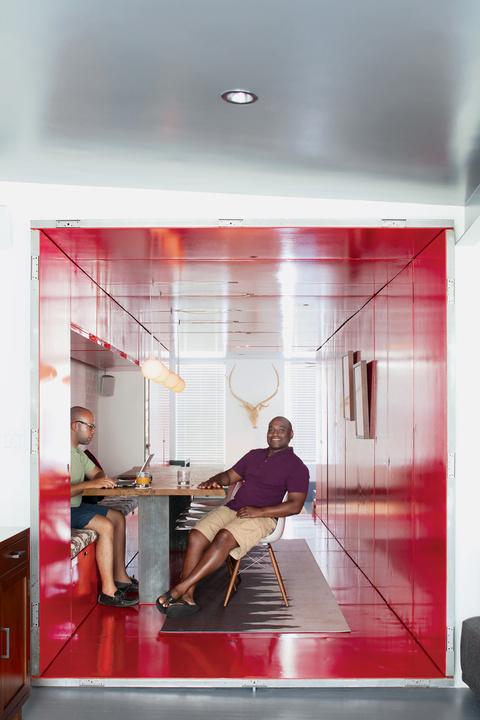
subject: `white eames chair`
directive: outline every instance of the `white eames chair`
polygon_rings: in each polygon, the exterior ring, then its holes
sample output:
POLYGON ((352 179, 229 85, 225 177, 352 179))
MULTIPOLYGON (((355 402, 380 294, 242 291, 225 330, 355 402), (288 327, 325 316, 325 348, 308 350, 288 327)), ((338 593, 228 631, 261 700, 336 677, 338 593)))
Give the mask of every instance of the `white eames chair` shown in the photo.
MULTIPOLYGON (((260 540, 259 545, 268 551, 269 556, 279 587, 285 606, 289 605, 285 586, 272 545, 283 537, 286 517, 279 517, 276 526, 270 534, 260 540)), ((227 566, 231 576, 224 600, 224 607, 228 606, 233 590, 237 588, 238 582, 238 575, 254 565, 262 565, 265 558, 265 553, 262 553, 260 557, 254 556, 247 553, 244 557, 250 563, 240 571, 240 563, 242 558, 235 561, 229 556, 227 559, 227 566)), ((285 493, 284 500, 286 499, 288 493, 285 493)))

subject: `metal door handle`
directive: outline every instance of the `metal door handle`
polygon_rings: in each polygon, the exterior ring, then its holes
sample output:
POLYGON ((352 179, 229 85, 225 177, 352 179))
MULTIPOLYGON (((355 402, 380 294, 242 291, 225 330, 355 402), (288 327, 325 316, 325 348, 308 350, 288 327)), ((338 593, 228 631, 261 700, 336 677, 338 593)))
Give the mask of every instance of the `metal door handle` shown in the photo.
POLYGON ((4 655, 0 655, 0 659, 9 659, 10 657, 10 628, 8 627, 6 628, 0 628, 0 630, 4 631, 6 634, 6 652, 4 655))
POLYGON ((6 553, 6 557, 10 559, 20 559, 26 554, 26 550, 19 550, 17 551, 13 551, 9 553, 6 553))

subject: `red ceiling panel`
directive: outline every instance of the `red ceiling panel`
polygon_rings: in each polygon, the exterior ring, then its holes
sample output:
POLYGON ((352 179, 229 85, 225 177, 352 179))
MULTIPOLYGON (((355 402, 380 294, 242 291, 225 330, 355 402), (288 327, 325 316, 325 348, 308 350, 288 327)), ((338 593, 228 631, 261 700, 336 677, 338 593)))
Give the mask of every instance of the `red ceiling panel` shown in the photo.
POLYGON ((174 345, 177 333, 180 352, 184 355, 194 348, 195 353, 252 351, 281 353, 288 355, 308 354, 323 343, 335 329, 356 312, 440 232, 440 228, 307 228, 303 227, 161 228, 57 228, 43 231, 101 288, 160 340, 168 349, 174 345))
POLYGON ((195 259, 233 260, 241 258, 267 258, 317 259, 321 258, 364 259, 410 258, 421 250, 441 231, 437 228, 412 228, 270 227, 217 227, 185 228, 139 227, 133 228, 56 228, 46 230, 49 237, 60 245, 73 260, 98 259, 122 259, 145 258, 154 259, 171 258, 185 261, 195 259))

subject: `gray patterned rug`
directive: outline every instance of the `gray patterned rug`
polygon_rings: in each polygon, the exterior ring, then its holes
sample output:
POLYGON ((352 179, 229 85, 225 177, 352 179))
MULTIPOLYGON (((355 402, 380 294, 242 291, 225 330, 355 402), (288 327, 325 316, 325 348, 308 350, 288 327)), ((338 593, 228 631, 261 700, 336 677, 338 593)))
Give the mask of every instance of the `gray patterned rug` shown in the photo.
MULTIPOLYGON (((255 565, 241 573, 242 582, 226 609, 222 606, 229 577, 226 568, 222 568, 198 585, 195 598, 201 608, 200 612, 188 618, 176 619, 167 618, 163 627, 162 632, 227 632, 231 633, 258 632, 276 632, 287 633, 350 632, 349 627, 330 589, 305 540, 280 540, 273 546, 285 584, 290 606, 285 608, 267 552, 256 548, 255 555, 264 554, 266 562, 261 568, 255 565)), ((243 558, 241 568, 248 564, 243 558)))

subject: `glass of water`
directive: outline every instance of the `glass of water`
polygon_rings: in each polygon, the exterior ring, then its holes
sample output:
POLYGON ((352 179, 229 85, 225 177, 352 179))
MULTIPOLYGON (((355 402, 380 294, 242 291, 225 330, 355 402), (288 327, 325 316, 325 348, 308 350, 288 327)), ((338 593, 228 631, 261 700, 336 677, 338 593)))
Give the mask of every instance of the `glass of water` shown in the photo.
POLYGON ((182 467, 177 470, 177 485, 180 487, 190 487, 190 468, 186 467, 182 467))

